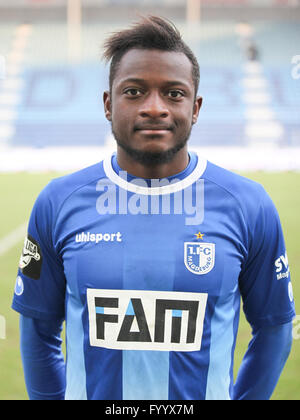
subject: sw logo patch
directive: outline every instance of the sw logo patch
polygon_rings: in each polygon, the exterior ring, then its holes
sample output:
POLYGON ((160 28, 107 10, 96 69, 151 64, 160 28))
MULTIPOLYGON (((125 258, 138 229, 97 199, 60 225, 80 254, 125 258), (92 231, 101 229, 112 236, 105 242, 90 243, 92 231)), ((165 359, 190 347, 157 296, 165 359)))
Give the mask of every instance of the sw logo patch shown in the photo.
POLYGON ((194 274, 201 275, 207 274, 213 269, 215 262, 215 244, 210 243, 184 242, 184 262, 187 269, 194 274))
POLYGON ((37 280, 40 278, 41 271, 42 265, 42 255, 40 247, 37 241, 29 235, 25 239, 22 253, 19 264, 19 267, 24 275, 32 279, 37 280))

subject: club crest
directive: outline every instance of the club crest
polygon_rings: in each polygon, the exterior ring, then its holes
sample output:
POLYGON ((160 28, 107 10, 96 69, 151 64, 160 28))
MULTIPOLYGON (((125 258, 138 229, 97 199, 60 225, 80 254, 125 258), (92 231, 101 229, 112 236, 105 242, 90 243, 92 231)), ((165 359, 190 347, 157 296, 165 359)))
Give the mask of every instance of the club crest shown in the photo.
POLYGON ((210 243, 184 242, 184 262, 187 269, 194 274, 201 275, 206 274, 212 270, 214 266, 215 262, 215 244, 210 243))

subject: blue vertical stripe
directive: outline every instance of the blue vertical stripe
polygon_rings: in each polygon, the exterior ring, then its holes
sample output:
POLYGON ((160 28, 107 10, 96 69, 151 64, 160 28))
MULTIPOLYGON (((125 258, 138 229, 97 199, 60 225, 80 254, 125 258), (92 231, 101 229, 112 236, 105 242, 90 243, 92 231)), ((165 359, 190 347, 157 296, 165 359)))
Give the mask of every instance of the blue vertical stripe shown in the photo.
MULTIPOLYGON (((174 261, 167 261, 172 252, 165 252, 170 250, 171 245, 168 237, 162 239, 158 221, 155 216, 150 216, 151 220, 145 216, 145 219, 142 217, 134 219, 135 231, 131 233, 132 237, 128 238, 126 249, 126 257, 124 260, 124 278, 123 288, 130 290, 156 290, 160 291, 173 290, 174 274, 174 261), (139 246, 140 241, 144 246, 139 246)), ((153 400, 157 399, 168 400, 169 396, 169 351, 135 351, 127 350, 123 352, 123 400, 153 400)))
POLYGON ((67 400, 87 400, 86 381, 86 375, 84 359, 84 333, 82 321, 83 307, 70 292, 69 286, 67 286, 67 317, 66 328, 67 350, 67 370, 66 375, 67 382, 65 398, 67 400))
POLYGON ((210 360, 207 380, 206 395, 206 400, 230 400, 230 392, 232 367, 233 349, 235 342, 234 326, 235 322, 236 310, 235 306, 236 300, 236 294, 234 293, 229 296, 226 296, 226 300, 221 296, 217 301, 211 323, 211 335, 210 356, 210 360))

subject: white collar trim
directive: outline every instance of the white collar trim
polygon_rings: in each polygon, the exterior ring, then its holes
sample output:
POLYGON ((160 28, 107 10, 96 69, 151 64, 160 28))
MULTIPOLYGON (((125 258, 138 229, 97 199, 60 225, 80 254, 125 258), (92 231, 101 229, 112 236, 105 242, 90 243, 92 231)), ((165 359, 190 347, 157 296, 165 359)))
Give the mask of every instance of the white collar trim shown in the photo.
POLYGON ((192 173, 182 180, 174 183, 170 182, 170 184, 157 187, 147 187, 136 184, 142 181, 143 185, 145 181, 141 178, 137 178, 129 182, 124 178, 120 177, 114 170, 111 161, 113 156, 108 156, 103 162, 104 170, 107 176, 113 183, 117 185, 121 188, 128 191, 138 194, 145 195, 162 195, 175 193, 180 191, 188 187, 197 181, 203 174, 206 168, 207 164, 207 159, 198 156, 198 161, 196 166, 192 173))

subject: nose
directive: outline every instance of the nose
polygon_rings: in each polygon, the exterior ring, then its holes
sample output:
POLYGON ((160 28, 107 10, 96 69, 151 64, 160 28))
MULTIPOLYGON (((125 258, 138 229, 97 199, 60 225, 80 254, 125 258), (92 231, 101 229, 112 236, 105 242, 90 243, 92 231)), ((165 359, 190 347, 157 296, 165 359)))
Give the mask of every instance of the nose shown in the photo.
POLYGON ((139 115, 144 118, 167 118, 169 115, 169 111, 167 108, 164 100, 159 93, 160 92, 152 92, 147 95, 144 100, 139 111, 139 115))

